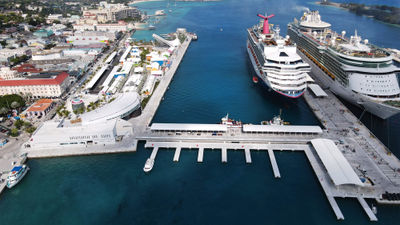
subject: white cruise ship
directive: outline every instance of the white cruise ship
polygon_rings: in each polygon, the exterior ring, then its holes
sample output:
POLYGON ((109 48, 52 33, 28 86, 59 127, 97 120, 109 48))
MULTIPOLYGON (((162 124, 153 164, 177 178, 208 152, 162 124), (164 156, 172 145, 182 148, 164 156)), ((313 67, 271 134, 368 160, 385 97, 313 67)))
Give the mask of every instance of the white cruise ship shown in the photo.
POLYGON ((292 40, 296 43, 301 55, 312 66, 314 77, 322 82, 323 86, 328 87, 332 92, 346 100, 383 119, 388 118, 400 112, 400 90, 396 73, 400 72, 400 68, 393 65, 393 59, 389 52, 383 49, 369 43, 367 39, 362 40, 356 31, 353 36, 347 37, 345 30, 339 34, 331 30, 331 26, 329 23, 322 21, 318 11, 310 11, 304 13, 300 21, 296 20, 288 25, 288 34, 292 40))
POLYGON ((303 94, 307 86, 307 74, 311 69, 309 65, 303 61, 301 57, 296 52, 296 45, 292 43, 288 36, 284 38, 279 35, 280 28, 278 27, 274 29, 273 26, 268 23, 268 19, 275 15, 265 16, 259 15, 262 19, 259 24, 248 29, 247 49, 249 56, 257 77, 253 77, 253 81, 257 83, 259 77, 267 87, 282 95, 292 98, 298 98, 303 94))

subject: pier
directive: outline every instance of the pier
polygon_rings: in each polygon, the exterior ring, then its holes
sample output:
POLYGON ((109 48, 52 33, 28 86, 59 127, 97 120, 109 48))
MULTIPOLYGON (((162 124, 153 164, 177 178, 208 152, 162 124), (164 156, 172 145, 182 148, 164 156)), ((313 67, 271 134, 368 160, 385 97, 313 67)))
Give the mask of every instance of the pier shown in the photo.
POLYGON ((270 160, 273 171, 275 178, 279 178, 281 177, 280 174, 278 166, 272 149, 268 149, 268 153, 270 160))
POLYGON ((181 151, 181 148, 179 147, 177 147, 175 152, 173 161, 176 162, 180 161, 179 160, 180 155, 181 151))
POLYGON ((221 158, 223 163, 227 163, 227 149, 226 148, 222 148, 221 151, 221 158))
POLYGON ((204 148, 199 148, 197 162, 202 163, 203 161, 204 152, 204 148))
POLYGON ((247 164, 252 163, 251 154, 250 149, 246 148, 245 149, 245 159, 247 164))
POLYGON ((378 220, 374 213, 373 213, 371 209, 368 205, 366 201, 361 197, 357 197, 358 200, 361 205, 365 211, 368 216, 371 222, 372 221, 376 221, 378 220))

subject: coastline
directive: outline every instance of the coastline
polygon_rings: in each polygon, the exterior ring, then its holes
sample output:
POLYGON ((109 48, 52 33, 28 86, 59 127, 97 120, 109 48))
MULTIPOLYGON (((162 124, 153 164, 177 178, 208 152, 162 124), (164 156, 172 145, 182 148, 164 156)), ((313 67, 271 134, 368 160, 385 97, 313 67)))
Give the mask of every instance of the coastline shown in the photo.
MULTIPOLYGON (((377 21, 385 24, 390 25, 397 27, 400 27, 400 24, 387 22, 379 19, 375 17, 377 16, 372 15, 368 15, 368 14, 362 12, 359 14, 353 11, 348 8, 341 6, 342 3, 333 2, 329 2, 323 3, 321 1, 317 1, 313 3, 322 6, 330 6, 336 8, 337 8, 348 11, 354 14, 367 17, 373 19, 377 21)), ((359 5, 358 3, 345 3, 348 4, 352 4, 359 5)), ((386 6, 384 5, 379 5, 382 6, 386 6)))

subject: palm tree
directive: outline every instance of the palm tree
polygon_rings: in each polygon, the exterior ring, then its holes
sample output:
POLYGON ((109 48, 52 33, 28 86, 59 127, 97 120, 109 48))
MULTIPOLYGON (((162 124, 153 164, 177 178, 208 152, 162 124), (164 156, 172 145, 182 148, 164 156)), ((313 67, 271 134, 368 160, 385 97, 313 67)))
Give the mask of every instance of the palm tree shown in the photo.
POLYGON ((2 107, 0 110, 0 114, 5 114, 10 110, 5 107, 2 107))
POLYGON ((11 108, 13 109, 17 109, 16 108, 20 107, 20 103, 15 101, 14 100, 11 104, 11 108))

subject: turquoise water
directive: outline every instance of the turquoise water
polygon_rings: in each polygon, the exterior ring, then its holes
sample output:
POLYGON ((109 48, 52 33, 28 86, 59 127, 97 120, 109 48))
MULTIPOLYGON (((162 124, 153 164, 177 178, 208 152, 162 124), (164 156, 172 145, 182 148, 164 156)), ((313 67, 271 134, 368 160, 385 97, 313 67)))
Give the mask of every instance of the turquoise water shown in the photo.
MULTIPOLYGON (((197 151, 183 150, 179 163, 172 163, 174 151, 168 150, 159 151, 153 171, 148 176, 141 170, 151 150, 145 150, 142 142, 136 153, 48 159, 29 160, 30 172, 15 188, 0 194, 0 224, 165 224, 376 224, 370 222, 357 201, 352 199, 336 199, 346 219, 338 222, 304 154, 293 152, 275 152, 282 178, 274 179, 267 154, 263 152, 252 152, 253 164, 245 164, 244 153, 237 151, 228 151, 228 164, 221 164, 220 151, 205 151, 203 164, 196 163, 197 151)), ((168 16, 160 22, 155 33, 170 33, 178 27, 185 27, 199 35, 199 40, 192 43, 154 119, 157 122, 191 122, 216 123, 228 112, 235 118, 247 122, 255 123, 270 118, 282 109, 284 119, 294 124, 314 124, 318 123, 302 99, 291 101, 281 98, 259 86, 252 84, 250 71, 245 50, 245 29, 258 21, 256 13, 267 11, 278 15, 270 22, 280 25, 282 32, 286 33, 286 23, 302 14, 298 9, 303 6, 320 10, 323 17, 333 25, 336 30, 346 29, 349 33, 351 28, 358 27, 359 34, 368 38, 371 42, 390 47, 400 48, 397 38, 400 34, 400 29, 390 26, 331 7, 320 7, 307 2, 289 1, 282 7, 282 2, 255 0, 228 0, 215 3, 177 3, 177 8, 172 9, 178 17, 168 16), (384 37, 374 32, 385 33, 384 37)), ((396 224, 400 219, 400 207, 378 206, 378 224, 396 224)), ((138 5, 153 11, 166 6, 168 2, 153 2, 138 5)), ((135 38, 150 38, 151 31, 137 31, 135 38)))

